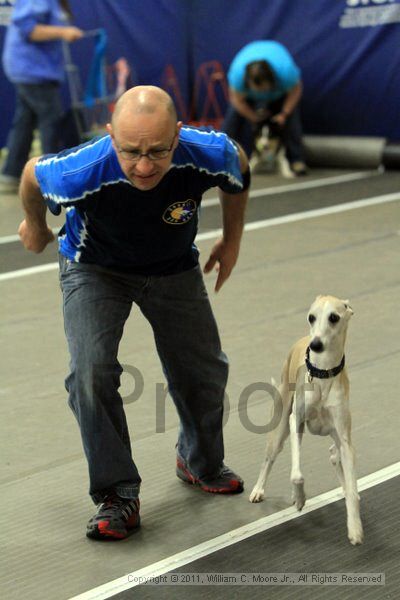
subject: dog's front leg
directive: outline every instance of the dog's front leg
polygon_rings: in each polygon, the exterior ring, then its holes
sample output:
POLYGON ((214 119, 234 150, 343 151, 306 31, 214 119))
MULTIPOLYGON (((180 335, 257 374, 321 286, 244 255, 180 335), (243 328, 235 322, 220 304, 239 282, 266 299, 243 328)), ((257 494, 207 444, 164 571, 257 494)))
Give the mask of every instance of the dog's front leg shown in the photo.
POLYGON ((304 478, 301 471, 300 462, 300 451, 302 439, 304 431, 304 396, 300 395, 300 406, 298 401, 299 399, 296 393, 292 412, 289 419, 292 465, 291 468, 291 480, 293 488, 292 495, 292 499, 298 511, 301 511, 305 503, 304 478))
POLYGON ((262 464, 259 476, 255 485, 249 497, 251 503, 261 502, 264 498, 264 486, 268 476, 277 456, 281 450, 285 441, 289 434, 289 415, 290 405, 285 404, 280 421, 275 430, 269 434, 267 442, 265 459, 262 464))
POLYGON ((354 450, 349 440, 346 438, 341 441, 340 451, 343 469, 346 493, 345 497, 346 501, 347 518, 348 538, 353 545, 360 544, 363 542, 363 529, 360 516, 359 497, 357 489, 357 481, 355 471, 355 467, 354 450))

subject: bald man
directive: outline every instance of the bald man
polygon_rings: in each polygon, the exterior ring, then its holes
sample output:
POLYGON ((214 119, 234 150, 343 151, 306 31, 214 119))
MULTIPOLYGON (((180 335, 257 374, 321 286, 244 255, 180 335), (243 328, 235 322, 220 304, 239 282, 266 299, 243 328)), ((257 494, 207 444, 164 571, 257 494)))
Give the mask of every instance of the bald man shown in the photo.
POLYGON ((223 401, 228 372, 228 361, 222 350, 218 332, 205 287, 194 242, 198 224, 198 211, 203 193, 211 187, 219 187, 223 218, 223 235, 215 244, 205 265, 204 271, 218 270, 215 288, 217 292, 230 275, 238 257, 250 179, 247 160, 243 151, 224 133, 188 127, 179 122, 172 99, 161 89, 151 86, 137 86, 127 91, 117 103, 107 135, 58 154, 31 159, 25 167, 20 188, 25 218, 18 229, 23 245, 32 252, 41 252, 54 237, 46 222, 47 207, 55 215, 66 209, 66 221, 58 237, 65 330, 71 357, 70 372, 66 380, 70 406, 78 422, 89 467, 90 495, 99 508, 87 525, 87 536, 95 540, 124 539, 140 526, 139 497, 141 479, 133 458, 123 403, 118 391, 122 370, 117 357, 124 326, 134 302, 152 326, 157 349, 180 420, 177 448, 176 474, 182 480, 211 493, 240 493, 243 489, 243 480, 225 465, 222 427, 223 401))

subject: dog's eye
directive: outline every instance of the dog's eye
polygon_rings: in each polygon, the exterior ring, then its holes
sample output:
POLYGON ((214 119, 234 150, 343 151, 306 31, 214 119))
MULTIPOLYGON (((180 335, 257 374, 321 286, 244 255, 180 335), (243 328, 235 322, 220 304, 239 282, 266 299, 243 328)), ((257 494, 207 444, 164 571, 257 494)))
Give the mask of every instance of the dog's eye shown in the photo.
POLYGON ((308 320, 310 324, 313 324, 314 323, 316 319, 315 315, 311 314, 308 316, 308 320))
POLYGON ((340 319, 340 317, 339 315, 335 313, 331 313, 328 318, 329 322, 333 324, 337 323, 340 319))

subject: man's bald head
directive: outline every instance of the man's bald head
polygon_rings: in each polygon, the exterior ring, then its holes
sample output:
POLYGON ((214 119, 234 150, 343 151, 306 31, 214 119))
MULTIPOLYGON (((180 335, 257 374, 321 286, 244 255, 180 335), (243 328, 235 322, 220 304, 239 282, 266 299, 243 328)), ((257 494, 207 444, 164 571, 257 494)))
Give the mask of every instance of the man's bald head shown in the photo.
POLYGON ((120 123, 128 121, 135 116, 143 114, 153 114, 169 120, 174 126, 177 121, 177 115, 175 107, 171 97, 163 90, 155 86, 137 86, 130 89, 123 94, 116 103, 112 118, 112 126, 114 131, 117 129, 120 123))
POLYGON ((107 130, 111 137, 113 147, 122 171, 133 185, 144 192, 155 188, 170 168, 174 152, 179 144, 179 138, 182 122, 177 122, 177 116, 174 104, 170 96, 160 88, 153 86, 136 86, 123 94, 117 102, 113 115, 111 124, 107 124, 107 130))

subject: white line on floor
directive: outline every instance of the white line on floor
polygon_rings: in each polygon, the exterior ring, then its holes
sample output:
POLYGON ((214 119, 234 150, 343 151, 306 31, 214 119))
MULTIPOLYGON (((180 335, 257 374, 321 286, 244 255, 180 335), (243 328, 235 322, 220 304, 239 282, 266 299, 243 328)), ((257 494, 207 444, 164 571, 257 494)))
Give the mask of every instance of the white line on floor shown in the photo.
MULTIPOLYGON (((302 212, 290 214, 245 224, 245 232, 309 219, 366 207, 400 200, 400 192, 393 193, 354 201, 302 212)), ((58 262, 41 265, 0 274, 0 282, 16 278, 52 270, 58 268, 58 262)), ((208 231, 197 234, 196 242, 217 238, 221 235, 222 229, 208 231)))
MULTIPOLYGON (((273 195, 295 191, 328 186, 371 177, 382 174, 381 170, 374 170, 376 171, 357 172, 329 177, 313 180, 308 180, 285 185, 281 185, 265 188, 253 190, 250 192, 249 197, 252 198, 262 197, 268 195, 273 195)), ((219 203, 219 197, 213 198, 202 200, 202 207, 208 207, 220 204, 219 203)))
MULTIPOLYGON (((76 596, 69 600, 105 600, 117 594, 137 586, 149 579, 160 576, 243 540, 276 526, 300 517, 343 498, 341 487, 307 500, 307 504, 300 513, 293 506, 263 518, 231 531, 143 568, 76 596)), ((400 461, 362 478, 358 482, 358 490, 362 491, 400 475, 400 461)))
MULTIPOLYGON (((5 244, 17 242, 21 241, 19 235, 15 234, 14 234, 12 235, 11 235, 0 237, 0 245, 5 244)), ((56 235, 57 235, 61 228, 63 223, 62 223, 57 227, 52 228, 52 232, 56 235)))
MULTIPOLYGON (((366 207, 400 200, 400 192, 396 192, 388 194, 354 201, 306 211, 298 213, 290 213, 290 214, 263 220, 247 223, 244 228, 246 232, 255 230, 314 218, 331 214, 339 213, 366 207)), ((222 235, 222 229, 202 233, 197 236, 196 241, 211 239, 222 235)))
MULTIPOLYGON (((358 172, 329 177, 313 180, 308 180, 286 185, 281 185, 253 190, 249 194, 250 198, 255 198, 265 196, 297 191, 300 190, 320 187, 332 185, 370 177, 381 174, 381 171, 377 170, 376 171, 358 172)), ((16 242, 20 239, 17 234, 0 237, 0 244, 4 244, 16 242)), ((219 204, 219 200, 216 196, 215 198, 204 199, 202 202, 202 208, 206 208, 219 204)), ((61 227, 61 225, 52 229, 53 233, 57 234, 61 227)))
POLYGON ((0 275, 0 281, 22 277, 29 275, 36 274, 44 272, 53 270, 58 268, 58 263, 54 262, 55 263, 48 263, 41 265, 36 266, 17 270, 1 274, 0 275))

